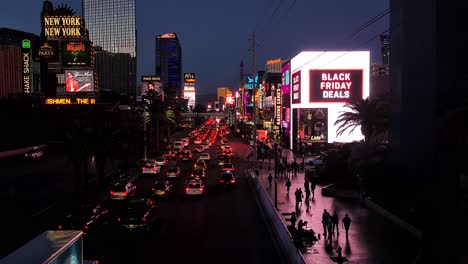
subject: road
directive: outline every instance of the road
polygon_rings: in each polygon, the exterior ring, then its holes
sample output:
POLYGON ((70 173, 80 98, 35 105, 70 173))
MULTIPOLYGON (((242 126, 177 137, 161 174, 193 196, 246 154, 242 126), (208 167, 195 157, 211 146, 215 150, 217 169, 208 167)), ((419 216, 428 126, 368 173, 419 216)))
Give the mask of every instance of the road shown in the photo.
MULTIPOLYGON (((162 219, 156 232, 148 237, 110 234, 104 232, 93 237, 86 237, 84 241, 86 259, 97 259, 104 263, 228 263, 278 263, 279 256, 265 226, 244 172, 249 163, 243 159, 248 153, 249 147, 235 140, 230 141, 234 151, 234 162, 237 173, 237 186, 232 189, 221 189, 216 186, 217 176, 216 156, 220 155, 219 145, 213 146, 210 151, 211 159, 207 171, 207 194, 201 198, 184 197, 184 182, 191 170, 194 160, 185 162, 179 161, 176 164, 182 168, 181 178, 174 180, 176 191, 172 196, 158 201, 159 213, 162 219)), ((156 177, 144 176, 135 181, 139 196, 147 196, 156 177)), ((195 158, 200 154, 194 154, 195 158)))

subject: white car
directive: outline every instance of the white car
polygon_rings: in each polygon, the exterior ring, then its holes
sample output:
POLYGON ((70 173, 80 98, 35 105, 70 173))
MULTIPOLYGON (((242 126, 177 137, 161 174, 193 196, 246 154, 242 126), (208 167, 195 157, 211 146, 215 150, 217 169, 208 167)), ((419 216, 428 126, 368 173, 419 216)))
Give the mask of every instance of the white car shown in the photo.
POLYGON ((191 180, 186 184, 185 191, 186 195, 203 195, 205 191, 205 186, 202 180, 191 180))
POLYGON ((199 158, 199 159, 206 160, 210 160, 211 158, 209 153, 201 153, 200 157, 199 158))
POLYGON ((161 170, 161 167, 155 164, 151 163, 146 163, 142 168, 142 173, 145 174, 159 174, 161 170))
POLYGON ((44 155, 44 152, 42 150, 38 149, 33 149, 29 151, 30 152, 25 153, 25 157, 30 158, 38 158, 44 155))
POLYGON ((122 182, 119 182, 112 187, 110 191, 110 198, 113 200, 125 200, 133 197, 136 193, 136 186, 134 185, 130 182, 126 183, 122 182))
POLYGON ((164 167, 168 165, 168 160, 166 158, 162 157, 158 157, 157 159, 156 157, 155 163, 156 161, 156 165, 163 167, 164 167))

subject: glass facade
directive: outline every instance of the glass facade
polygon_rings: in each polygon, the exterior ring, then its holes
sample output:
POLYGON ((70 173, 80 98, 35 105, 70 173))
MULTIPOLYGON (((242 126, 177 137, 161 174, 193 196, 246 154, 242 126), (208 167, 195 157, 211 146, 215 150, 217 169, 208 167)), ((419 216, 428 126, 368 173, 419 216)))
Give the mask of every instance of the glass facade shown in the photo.
POLYGON ((86 27, 89 31, 90 38, 94 46, 99 46, 103 48, 103 50, 115 53, 129 53, 132 57, 136 57, 136 37, 135 14, 135 0, 83 0, 83 11, 86 27))
POLYGON ((163 84, 164 90, 169 96, 176 96, 180 98, 182 95, 182 53, 180 43, 175 33, 169 33, 165 34, 156 36, 156 67, 155 72, 156 76, 160 76, 163 84))

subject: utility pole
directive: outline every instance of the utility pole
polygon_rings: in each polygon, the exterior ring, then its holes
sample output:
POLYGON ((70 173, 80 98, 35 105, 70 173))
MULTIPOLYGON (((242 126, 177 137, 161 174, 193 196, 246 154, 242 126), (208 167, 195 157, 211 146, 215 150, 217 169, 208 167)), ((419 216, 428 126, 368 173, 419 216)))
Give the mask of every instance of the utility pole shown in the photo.
POLYGON ((254 153, 253 157, 253 161, 256 162, 257 160, 257 136, 256 129, 257 124, 256 120, 257 118, 256 113, 257 109, 256 100, 256 90, 257 86, 256 71, 256 47, 255 36, 255 32, 253 32, 252 43, 252 51, 253 61, 252 76, 254 80, 253 89, 253 115, 252 113, 253 119, 253 153, 254 153))

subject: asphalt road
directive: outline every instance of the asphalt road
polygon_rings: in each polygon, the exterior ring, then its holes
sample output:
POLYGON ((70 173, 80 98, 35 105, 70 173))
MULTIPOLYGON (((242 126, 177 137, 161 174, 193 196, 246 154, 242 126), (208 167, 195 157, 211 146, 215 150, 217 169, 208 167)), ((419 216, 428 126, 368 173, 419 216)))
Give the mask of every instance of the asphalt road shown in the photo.
MULTIPOLYGON (((208 163, 206 196, 197 198, 184 196, 184 182, 188 177, 194 162, 199 154, 195 154, 192 161, 177 161, 177 165, 181 167, 182 172, 180 178, 174 180, 175 191, 172 196, 158 200, 158 212, 161 218, 156 231, 148 236, 133 235, 103 232, 93 236, 84 237, 85 259, 96 259, 103 263, 237 263, 279 263, 279 255, 264 223, 260 212, 243 171, 251 164, 244 160, 249 151, 248 146, 232 139, 231 144, 234 151, 234 163, 236 167, 237 185, 232 189, 217 188, 217 178, 218 168, 216 164, 217 157, 220 153, 218 138, 217 145, 211 148, 210 152, 212 160, 208 163)), ((137 186, 138 196, 149 196, 151 186, 157 177, 145 175, 134 182, 137 186)))

